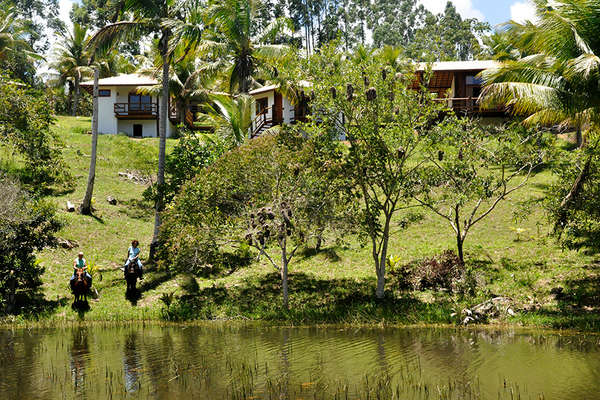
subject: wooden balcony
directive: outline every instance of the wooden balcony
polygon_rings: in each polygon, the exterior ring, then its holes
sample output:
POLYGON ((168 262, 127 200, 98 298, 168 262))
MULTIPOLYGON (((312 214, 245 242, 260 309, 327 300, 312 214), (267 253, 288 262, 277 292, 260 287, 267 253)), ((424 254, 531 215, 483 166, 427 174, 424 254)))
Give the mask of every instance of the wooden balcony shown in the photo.
POLYGON ((468 98, 439 98, 434 100, 437 102, 447 103, 448 107, 452 108, 457 115, 472 115, 476 114, 486 116, 503 115, 505 112, 504 108, 500 107, 496 108, 481 108, 478 102, 478 98, 470 97, 468 98))
POLYGON ((119 119, 158 119, 158 103, 114 103, 114 110, 115 116, 119 119))

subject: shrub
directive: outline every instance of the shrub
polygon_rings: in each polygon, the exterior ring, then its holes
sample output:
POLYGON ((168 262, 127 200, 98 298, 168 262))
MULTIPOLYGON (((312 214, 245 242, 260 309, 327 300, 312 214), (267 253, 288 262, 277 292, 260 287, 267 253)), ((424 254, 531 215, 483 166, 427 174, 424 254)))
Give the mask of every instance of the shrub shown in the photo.
MULTIPOLYGON (((166 172, 166 182, 164 186, 161 190, 166 204, 172 201, 175 196, 187 182, 193 179, 198 172, 211 165, 222 156, 225 152, 231 148, 231 144, 219 136, 197 133, 181 126, 177 131, 180 138, 173 150, 167 157, 165 166, 166 172)), ((159 189, 154 185, 143 194, 146 199, 156 200, 159 189)))
POLYGON ((0 138, 0 145, 7 147, 21 156, 24 166, 21 172, 21 180, 33 191, 42 191, 52 184, 70 182, 68 169, 62 158, 62 144, 50 128, 54 120, 51 108, 46 99, 42 94, 15 83, 0 74, 0 138))
POLYGON ((17 302, 17 296, 28 298, 34 297, 41 286, 41 277, 43 270, 35 259, 34 251, 40 250, 49 245, 55 245, 54 234, 59 230, 60 224, 55 217, 55 207, 46 201, 33 200, 15 183, 5 178, 0 178, 0 301, 4 304, 7 311, 12 312, 16 310, 17 302))
POLYGON ((402 265, 391 257, 388 261, 389 272, 393 279, 393 285, 396 289, 403 290, 411 289, 416 290, 437 289, 447 290, 462 294, 469 293, 473 294, 475 285, 476 285, 472 271, 466 269, 464 265, 453 250, 447 250, 438 255, 420 260, 415 262, 402 265))
POLYGON ((464 265, 454 251, 450 250, 446 250, 440 254, 433 257, 422 260, 415 268, 413 277, 416 290, 431 289, 451 289, 454 281, 461 278, 464 271, 464 265))

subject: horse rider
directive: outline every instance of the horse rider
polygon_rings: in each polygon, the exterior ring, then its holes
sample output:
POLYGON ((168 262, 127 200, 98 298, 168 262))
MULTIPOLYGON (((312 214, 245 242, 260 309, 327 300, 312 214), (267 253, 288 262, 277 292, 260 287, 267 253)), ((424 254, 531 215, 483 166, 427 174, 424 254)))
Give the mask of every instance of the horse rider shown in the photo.
POLYGON ((143 265, 139 258, 140 253, 139 244, 138 240, 133 240, 130 247, 128 249, 127 256, 127 260, 122 271, 126 271, 126 268, 132 263, 137 264, 137 268, 138 274, 140 279, 143 279, 143 265))
POLYGON ((70 283, 72 284, 76 277, 76 273, 77 269, 83 269, 85 274, 85 278, 89 283, 91 288, 92 277, 91 276, 87 271, 87 261, 85 260, 83 252, 79 252, 77 257, 73 262, 73 274, 70 279, 70 283))

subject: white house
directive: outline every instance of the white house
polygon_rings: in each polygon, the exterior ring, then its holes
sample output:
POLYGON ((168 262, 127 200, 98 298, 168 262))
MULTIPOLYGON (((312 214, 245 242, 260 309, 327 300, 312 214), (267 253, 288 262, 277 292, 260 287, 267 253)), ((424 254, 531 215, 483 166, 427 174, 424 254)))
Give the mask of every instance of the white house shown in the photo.
MULTIPOLYGON (((143 95, 138 92, 138 88, 157 85, 158 83, 155 79, 137 74, 128 74, 99 79, 99 93, 98 130, 100 134, 113 134, 124 133, 133 137, 158 137, 159 127, 159 96, 143 95)), ((170 119, 167 124, 167 136, 171 136, 176 127, 170 119)), ((81 82, 82 87, 91 93, 93 89, 93 81, 81 82)))
MULTIPOLYGON (((302 91, 295 105, 285 94, 280 91, 278 85, 269 85, 250 91, 249 95, 255 99, 252 110, 253 120, 251 137, 257 136, 270 127, 284 123, 292 124, 298 121, 305 121, 308 111, 308 98, 302 91)), ((303 88, 307 88, 311 86, 310 82, 300 81, 299 86, 303 88)))

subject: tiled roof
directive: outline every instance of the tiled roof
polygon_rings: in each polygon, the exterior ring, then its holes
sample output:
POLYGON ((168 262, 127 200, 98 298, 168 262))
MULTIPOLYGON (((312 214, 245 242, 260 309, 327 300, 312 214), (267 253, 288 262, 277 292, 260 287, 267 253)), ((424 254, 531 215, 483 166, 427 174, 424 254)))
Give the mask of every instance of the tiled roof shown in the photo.
MULTIPOLYGON (((153 86, 158 84, 157 80, 147 76, 133 73, 135 74, 122 74, 117 76, 99 79, 99 86, 153 86)), ((93 80, 81 83, 81 86, 93 86, 93 80)))

